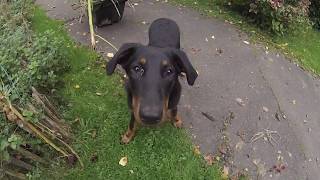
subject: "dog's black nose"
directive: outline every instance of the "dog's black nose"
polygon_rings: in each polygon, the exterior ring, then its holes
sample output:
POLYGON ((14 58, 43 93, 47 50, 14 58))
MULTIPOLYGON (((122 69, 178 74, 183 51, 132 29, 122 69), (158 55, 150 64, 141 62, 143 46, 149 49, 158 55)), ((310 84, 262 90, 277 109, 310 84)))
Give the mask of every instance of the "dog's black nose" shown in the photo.
POLYGON ((160 122, 162 118, 162 110, 160 108, 152 107, 145 107, 140 109, 140 116, 143 123, 150 124, 155 124, 160 122))

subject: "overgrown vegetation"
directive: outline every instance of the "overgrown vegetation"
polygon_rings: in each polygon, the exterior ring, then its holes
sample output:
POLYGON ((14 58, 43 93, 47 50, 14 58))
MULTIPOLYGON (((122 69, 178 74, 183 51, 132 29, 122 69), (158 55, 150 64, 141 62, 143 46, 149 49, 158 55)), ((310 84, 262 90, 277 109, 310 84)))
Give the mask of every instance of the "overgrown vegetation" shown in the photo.
POLYGON ((248 18, 248 21, 257 25, 265 30, 269 31, 278 35, 283 35, 293 31, 296 31, 298 27, 305 27, 310 25, 308 17, 310 1, 308 0, 286 0, 288 1, 280 0, 256 0, 252 1, 242 0, 219 0, 221 4, 236 11, 242 15, 248 18))
MULTIPOLYGON (((0 130, 0 180, 7 175, 17 178, 25 178, 25 173, 30 173, 34 166, 32 166, 45 161, 37 155, 41 155, 44 159, 55 154, 47 147, 56 145, 51 138, 58 139, 65 136, 62 132, 64 122, 58 122, 60 119, 57 114, 53 113, 53 106, 41 95, 35 90, 37 89, 47 94, 52 93, 61 81, 61 76, 68 68, 68 63, 66 57, 66 52, 63 48, 63 42, 59 38, 54 36, 51 30, 47 30, 40 34, 35 34, 31 28, 30 21, 33 15, 34 8, 32 0, 16 0, 12 1, 0 1, 0 37, 1 41, 0 46, 0 130)), ((56 146, 55 150, 59 150, 59 146, 56 146)))
POLYGON ((10 101, 17 101, 20 103, 24 103, 30 95, 32 85, 33 86, 47 92, 51 91, 59 82, 59 77, 58 75, 67 70, 68 66, 66 59, 66 53, 62 46, 62 42, 59 37, 55 37, 50 30, 44 31, 43 33, 35 35, 30 28, 30 19, 33 14, 32 1, 30 0, 18 0, 11 3, 1 3, 0 8, 0 24, 1 28, 0 33, 1 44, 0 49, 0 74, 3 85, 7 85, 11 83, 15 91, 10 94, 10 101))
POLYGON ((318 28, 316 29, 320 30, 320 1, 318 0, 310 0, 311 4, 310 5, 310 13, 309 15, 311 20, 314 24, 315 28, 318 28))

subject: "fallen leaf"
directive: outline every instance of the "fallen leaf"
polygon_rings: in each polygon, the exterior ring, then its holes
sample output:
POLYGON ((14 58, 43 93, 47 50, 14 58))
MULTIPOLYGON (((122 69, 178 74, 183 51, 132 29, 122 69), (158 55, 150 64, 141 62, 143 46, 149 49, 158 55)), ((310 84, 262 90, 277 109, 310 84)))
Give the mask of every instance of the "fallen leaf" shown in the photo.
POLYGON ((107 57, 109 58, 113 58, 114 56, 114 54, 112 53, 107 53, 107 57))
POLYGON ((226 166, 224 166, 222 173, 222 178, 224 179, 228 179, 229 173, 229 168, 226 166))
POLYGON ((239 151, 240 150, 241 150, 244 144, 244 142, 242 140, 240 141, 236 144, 235 149, 239 151))
POLYGON ((80 88, 80 84, 79 86, 78 84, 74 86, 77 90, 78 89, 80 88))
POLYGON ((92 138, 95 138, 97 133, 98 132, 94 129, 91 134, 92 138))
POLYGON ((102 94, 103 93, 96 92, 96 95, 101 96, 102 94))
POLYGON ((194 146, 194 147, 193 151, 195 155, 200 155, 200 146, 194 146))
POLYGON ((220 161, 220 157, 218 156, 217 156, 214 158, 218 161, 220 161))
POLYGON ((126 166, 128 162, 128 158, 125 156, 126 157, 122 157, 119 162, 119 165, 124 166, 126 166))
POLYGON ((209 154, 204 157, 204 158, 207 163, 207 165, 211 166, 212 165, 214 161, 214 157, 210 154, 209 154))
POLYGON ((263 106, 263 108, 262 108, 264 112, 269 112, 269 109, 267 107, 263 106))
POLYGON ((240 98, 236 98, 236 102, 241 106, 245 106, 245 105, 244 101, 240 98))

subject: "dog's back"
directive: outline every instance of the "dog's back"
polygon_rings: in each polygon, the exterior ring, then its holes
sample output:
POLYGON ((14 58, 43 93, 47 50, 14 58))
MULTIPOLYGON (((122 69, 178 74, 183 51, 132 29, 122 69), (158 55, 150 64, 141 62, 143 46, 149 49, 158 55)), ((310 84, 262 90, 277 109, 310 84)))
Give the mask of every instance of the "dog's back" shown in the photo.
POLYGON ((151 24, 151 25, 149 29, 149 46, 159 47, 161 48, 170 47, 180 49, 180 33, 179 28, 175 21, 165 18, 161 18, 156 20, 151 24))

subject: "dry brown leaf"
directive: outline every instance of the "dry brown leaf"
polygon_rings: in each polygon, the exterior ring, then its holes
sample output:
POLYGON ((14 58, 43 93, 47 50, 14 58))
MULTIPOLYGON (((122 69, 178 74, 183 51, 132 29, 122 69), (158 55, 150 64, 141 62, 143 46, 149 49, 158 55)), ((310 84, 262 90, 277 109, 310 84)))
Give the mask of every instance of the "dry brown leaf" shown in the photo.
POLYGON ((214 162, 214 157, 210 154, 209 154, 204 157, 204 158, 207 163, 207 165, 211 166, 214 162))
POLYGON ((126 166, 128 162, 128 160, 127 156, 125 156, 121 158, 119 162, 119 165, 124 166, 126 166))
POLYGON ((226 166, 224 166, 222 173, 222 178, 224 179, 228 179, 229 173, 229 168, 226 166))

